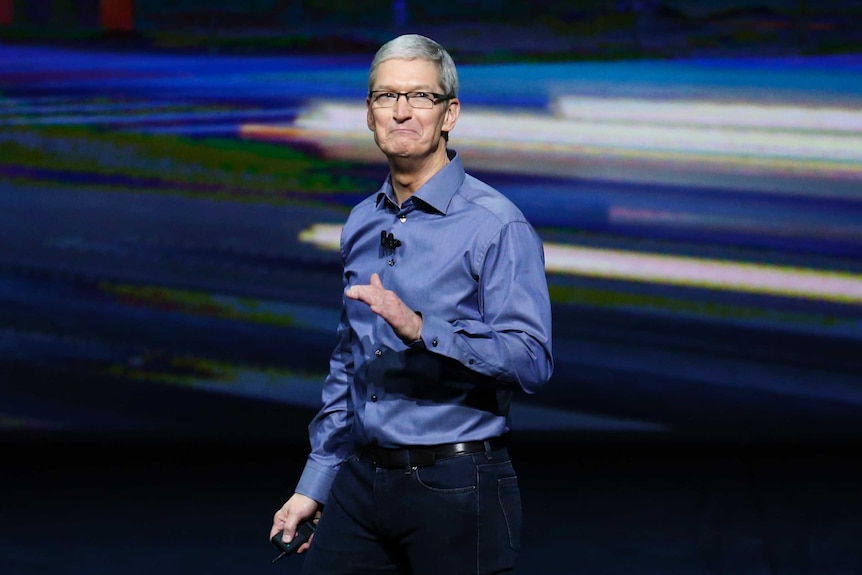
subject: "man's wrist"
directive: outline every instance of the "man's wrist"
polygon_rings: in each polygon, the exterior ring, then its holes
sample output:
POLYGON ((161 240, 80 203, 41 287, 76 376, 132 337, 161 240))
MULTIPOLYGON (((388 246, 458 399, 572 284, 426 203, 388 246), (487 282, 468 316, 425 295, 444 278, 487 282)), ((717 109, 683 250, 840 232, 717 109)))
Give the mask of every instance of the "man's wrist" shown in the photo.
POLYGON ((421 312, 414 310, 415 315, 417 316, 419 321, 418 324, 418 328, 416 331, 416 337, 411 340, 411 344, 421 341, 421 337, 423 324, 423 320, 421 312))

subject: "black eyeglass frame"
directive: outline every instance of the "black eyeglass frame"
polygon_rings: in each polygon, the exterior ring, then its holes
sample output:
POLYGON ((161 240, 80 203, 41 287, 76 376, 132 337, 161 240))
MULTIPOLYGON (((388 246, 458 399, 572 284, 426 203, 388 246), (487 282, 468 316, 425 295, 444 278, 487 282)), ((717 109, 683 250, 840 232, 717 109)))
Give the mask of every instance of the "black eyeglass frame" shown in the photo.
POLYGON ((418 90, 407 92, 397 92, 390 90, 373 90, 368 92, 368 98, 372 105, 375 104, 374 94, 392 94, 396 96, 392 106, 383 106, 382 108, 394 107, 397 103, 399 98, 403 96, 411 107, 416 108, 410 101, 412 97, 417 97, 418 94, 433 96, 432 105, 430 109, 437 104, 455 98, 455 96, 420 90, 418 90))

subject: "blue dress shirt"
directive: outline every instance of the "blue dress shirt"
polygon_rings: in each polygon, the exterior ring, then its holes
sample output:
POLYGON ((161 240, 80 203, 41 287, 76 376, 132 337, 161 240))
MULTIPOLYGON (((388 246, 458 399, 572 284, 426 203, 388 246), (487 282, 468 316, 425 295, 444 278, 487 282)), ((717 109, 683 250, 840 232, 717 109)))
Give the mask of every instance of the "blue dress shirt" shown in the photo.
POLYGON ((392 290, 424 319, 420 341, 403 343, 389 325, 363 302, 343 297, 341 318, 337 330, 337 344, 330 358, 330 372, 323 384, 322 407, 309 426, 311 451, 296 491, 324 503, 340 462, 371 442, 386 447, 425 445, 487 439, 505 434, 510 430, 509 407, 514 392, 533 393, 549 380, 553 371, 550 304, 541 239, 519 209, 500 192, 466 173, 458 154, 449 150, 450 162, 399 207, 388 176, 380 190, 354 207, 341 232, 344 288, 369 283, 372 272, 379 273, 384 288, 392 290))

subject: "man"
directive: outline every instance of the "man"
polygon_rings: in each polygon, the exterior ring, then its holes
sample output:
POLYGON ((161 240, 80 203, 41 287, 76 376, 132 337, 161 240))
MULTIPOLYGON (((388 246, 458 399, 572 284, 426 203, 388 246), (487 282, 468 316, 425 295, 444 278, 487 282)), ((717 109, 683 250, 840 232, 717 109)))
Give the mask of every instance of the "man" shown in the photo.
POLYGON ((522 214, 504 195, 465 172, 458 153, 447 149, 448 133, 455 127, 460 111, 457 70, 449 54, 432 39, 413 34, 400 36, 382 46, 371 62, 366 122, 391 169, 380 190, 354 207, 342 229, 341 246, 345 292, 335 348, 322 394, 322 407, 309 426, 311 452, 294 493, 274 515, 270 538, 283 529, 283 540, 290 541, 303 519, 319 519, 313 538, 297 548, 305 557, 303 574, 375 574, 450 575, 512 572, 520 545, 521 503, 517 478, 508 451, 510 401, 515 393, 534 394, 552 375, 551 313, 541 240, 522 214))

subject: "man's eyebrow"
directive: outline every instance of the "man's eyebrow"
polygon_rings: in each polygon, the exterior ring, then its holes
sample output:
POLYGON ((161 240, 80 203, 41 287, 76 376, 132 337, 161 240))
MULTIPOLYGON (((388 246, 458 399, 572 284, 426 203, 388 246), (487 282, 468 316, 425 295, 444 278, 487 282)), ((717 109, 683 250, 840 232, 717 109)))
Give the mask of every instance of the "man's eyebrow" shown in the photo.
MULTIPOLYGON (((439 90, 428 85, 415 85, 401 92, 438 92, 439 90)), ((402 91, 395 88, 390 85, 381 84, 380 86, 373 89, 372 91, 393 91, 391 92, 402 91)))

